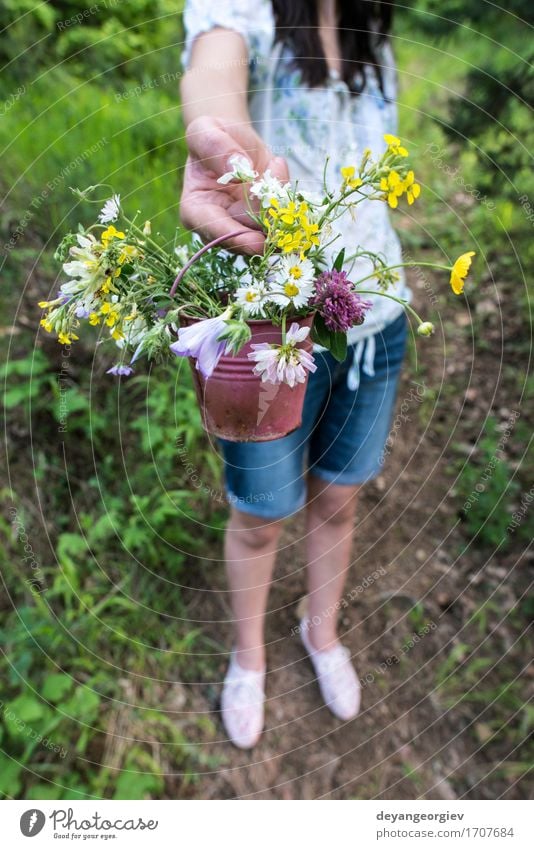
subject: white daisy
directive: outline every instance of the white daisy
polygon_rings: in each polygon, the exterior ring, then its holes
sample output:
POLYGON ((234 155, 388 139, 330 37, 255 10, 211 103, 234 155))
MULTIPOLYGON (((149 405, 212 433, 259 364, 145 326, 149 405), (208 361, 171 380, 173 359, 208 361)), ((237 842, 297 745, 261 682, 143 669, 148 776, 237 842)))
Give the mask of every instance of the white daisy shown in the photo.
POLYGON ((106 224, 116 221, 120 212, 120 195, 116 194, 106 201, 98 217, 99 223, 106 224))
POLYGON ((281 258, 276 267, 276 273, 270 287, 272 294, 272 301, 283 307, 290 305, 299 308, 306 305, 314 293, 315 270, 311 261, 307 259, 302 259, 296 254, 290 254, 281 258))
POLYGON ((264 308, 267 298, 268 290, 264 283, 252 283, 240 287, 236 290, 235 297, 236 303, 240 305, 246 316, 264 316, 264 308))
POLYGON ((226 185, 235 180, 242 182, 250 182, 256 179, 258 173, 252 169, 251 163, 245 156, 238 154, 234 154, 229 157, 228 163, 233 169, 218 178, 217 182, 222 185, 226 185))

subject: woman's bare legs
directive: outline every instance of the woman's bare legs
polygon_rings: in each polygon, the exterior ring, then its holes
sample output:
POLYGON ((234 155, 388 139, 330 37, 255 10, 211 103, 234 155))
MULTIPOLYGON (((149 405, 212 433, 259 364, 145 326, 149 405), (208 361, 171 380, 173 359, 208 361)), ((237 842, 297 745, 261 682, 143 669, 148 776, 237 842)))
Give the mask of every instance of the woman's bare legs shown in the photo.
POLYGON ((356 505, 361 487, 332 484, 310 474, 308 480, 307 529, 308 581, 308 619, 310 623, 308 634, 313 647, 320 651, 333 647, 337 642, 337 612, 335 605, 341 599, 349 566, 356 505))
POLYGON ((236 659, 242 668, 260 670, 265 666, 264 625, 266 606, 277 550, 282 523, 275 520, 270 521, 233 509, 227 528, 225 539, 226 569, 234 619, 236 659))
MULTIPOLYGON (((360 487, 330 484, 310 474, 308 480, 307 527, 308 575, 308 617, 312 624, 309 633, 312 644, 318 650, 328 649, 337 642, 335 605, 341 598, 349 565, 355 511, 360 487)), ((264 623, 268 594, 273 572, 282 522, 264 520, 233 508, 227 530, 225 540, 226 567, 234 620, 236 657, 241 667, 249 669, 263 669, 265 662, 264 635, 264 623)))

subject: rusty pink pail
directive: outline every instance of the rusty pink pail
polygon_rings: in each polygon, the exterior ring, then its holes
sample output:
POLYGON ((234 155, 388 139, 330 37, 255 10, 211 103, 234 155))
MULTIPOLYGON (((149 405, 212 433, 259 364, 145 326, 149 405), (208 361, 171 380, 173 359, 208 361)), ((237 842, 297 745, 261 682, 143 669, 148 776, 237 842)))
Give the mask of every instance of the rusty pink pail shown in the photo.
MULTIPOLYGON (((207 379, 197 370, 195 358, 189 358, 203 425, 208 433, 230 441, 255 442, 274 440, 285 436, 300 426, 302 421, 302 411, 307 383, 296 384, 293 388, 286 384, 274 384, 262 381, 260 376, 253 373, 255 363, 246 356, 252 351, 251 345, 260 343, 281 344, 282 338, 281 328, 273 325, 270 320, 251 320, 249 324, 252 334, 251 338, 236 356, 229 355, 221 357, 212 375, 207 379)), ((294 320, 301 326, 312 327, 313 314, 304 318, 288 320, 288 327, 294 320)), ((309 337, 296 347, 311 352, 312 344, 309 337)), ((190 326, 196 320, 184 316, 181 320, 184 326, 190 326)))

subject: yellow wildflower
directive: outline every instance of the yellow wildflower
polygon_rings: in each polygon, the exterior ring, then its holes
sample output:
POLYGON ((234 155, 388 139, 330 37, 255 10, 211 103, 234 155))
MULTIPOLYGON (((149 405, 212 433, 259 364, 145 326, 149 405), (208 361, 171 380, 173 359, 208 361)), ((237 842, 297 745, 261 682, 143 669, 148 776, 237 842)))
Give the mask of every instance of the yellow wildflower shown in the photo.
POLYGON ((126 261, 137 256, 138 252, 137 248, 131 245, 124 245, 119 256, 118 262, 122 265, 126 261))
POLYGON ((108 314, 111 310, 113 305, 109 302, 104 302, 101 307, 100 309, 100 313, 104 315, 108 314))
POLYGON ((113 327, 116 323, 119 317, 119 313, 116 311, 111 311, 107 316, 105 320, 106 325, 110 327, 113 327))
POLYGON ((386 177, 383 177, 380 182, 380 187, 381 191, 385 192, 388 205, 392 208, 396 208, 398 205, 398 198, 404 193, 404 183, 399 174, 395 170, 391 170, 386 177))
POLYGON ((100 323, 100 319, 97 313, 95 312, 91 312, 89 316, 89 324, 93 326, 99 325, 100 323))
POLYGON ((386 134, 382 137, 388 146, 388 151, 394 155, 405 157, 409 156, 407 149, 403 147, 399 138, 390 134, 386 134))
POLYGON ((51 322, 46 317, 42 319, 41 318, 40 324, 48 333, 52 332, 53 328, 53 326, 51 322))
POLYGON ((112 338, 116 341, 118 341, 124 338, 124 335, 120 330, 116 329, 111 333, 112 338))
POLYGON ((420 185, 415 182, 415 177, 414 173, 411 169, 403 180, 397 171, 391 170, 386 177, 382 177, 380 183, 380 188, 385 194, 384 198, 392 209, 398 207, 398 199, 406 192, 408 203, 411 205, 420 194, 420 185))
POLYGON ((318 225, 310 220, 308 216, 309 207, 306 203, 302 202, 297 205, 294 201, 290 201, 286 206, 281 206, 277 199, 273 198, 269 209, 264 219, 264 223, 269 233, 269 237, 275 245, 286 253, 299 253, 301 257, 314 245, 319 245, 318 230, 318 225))
POLYGON ((355 177, 356 170, 354 166, 341 167, 341 174, 343 178, 343 184, 352 189, 357 189, 362 185, 363 181, 359 177, 355 177))
POLYGON ((410 170, 407 176, 404 181, 403 185, 406 192, 407 198, 409 205, 412 205, 414 201, 418 198, 420 194, 421 188, 419 184, 415 182, 415 176, 413 170, 410 170))
POLYGON ((111 286, 111 277, 107 276, 109 277, 106 277, 105 281, 100 288, 101 292, 106 294, 109 293, 111 286))
POLYGON ((462 294, 465 280, 470 268, 472 261, 471 256, 472 258, 475 254, 474 250, 463 254, 456 260, 451 270, 450 283, 454 293, 458 295, 462 294))
POLYGON ((125 235, 123 231, 118 231, 112 224, 101 234, 101 241, 104 247, 107 248, 110 242, 114 239, 124 239, 125 235))
POLYGON ((80 337, 73 333, 68 334, 61 331, 58 335, 58 343, 65 345, 70 345, 72 341, 76 340, 80 337))

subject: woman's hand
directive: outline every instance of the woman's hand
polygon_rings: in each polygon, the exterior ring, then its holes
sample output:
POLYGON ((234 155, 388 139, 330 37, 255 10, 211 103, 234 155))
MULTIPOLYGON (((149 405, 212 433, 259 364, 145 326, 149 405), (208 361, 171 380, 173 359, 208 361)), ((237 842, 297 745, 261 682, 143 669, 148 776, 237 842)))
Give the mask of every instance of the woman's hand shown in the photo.
POLYGON ((231 169, 228 163, 229 158, 233 153, 243 155, 249 160, 254 170, 261 174, 267 169, 285 183, 289 178, 286 161, 280 157, 274 157, 250 124, 229 124, 222 117, 200 116, 192 120, 187 127, 186 137, 189 153, 185 168, 182 197, 180 207, 181 220, 185 227, 198 232, 206 242, 243 229, 244 234, 229 240, 227 247, 237 252, 248 254, 263 253, 264 236, 248 215, 243 185, 238 183, 222 185, 217 182, 218 178, 231 169))

